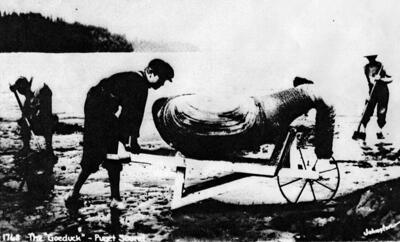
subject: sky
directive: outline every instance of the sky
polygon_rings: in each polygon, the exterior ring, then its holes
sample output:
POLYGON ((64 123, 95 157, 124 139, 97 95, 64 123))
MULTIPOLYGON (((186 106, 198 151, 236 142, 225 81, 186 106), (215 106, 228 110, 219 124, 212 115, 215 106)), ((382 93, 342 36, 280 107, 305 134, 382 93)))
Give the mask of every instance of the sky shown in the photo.
POLYGON ((265 1, 257 0, 249 1, 239 0, 235 1, 215 0, 98 0, 94 1, 86 0, 37 0, 33 1, 11 0, 1 0, 0 9, 6 11, 29 12, 39 12, 47 16, 60 17, 70 22, 78 21, 82 23, 100 26, 108 28, 111 32, 123 34, 130 40, 145 40, 165 42, 181 42, 193 44, 203 51, 270 51, 301 52, 326 50, 346 52, 350 50, 362 53, 376 52, 383 53, 390 52, 399 48, 397 43, 400 38, 400 18, 398 14, 400 9, 400 1, 392 0, 375 1, 367 0, 297 0, 265 1))
POLYGON ((84 0, 0 0, 0 11, 5 12, 36 12, 45 16, 60 17, 69 22, 75 22, 107 28, 110 32, 125 35, 129 41, 143 40, 163 43, 178 42, 196 46, 199 51, 195 53, 143 53, 109 54, 52 54, 30 53, 0 53, 0 77, 3 81, 0 85, 0 91, 7 91, 7 83, 13 81, 20 75, 35 76, 36 80, 50 81, 55 90, 63 90, 67 87, 71 88, 69 93, 76 93, 70 99, 60 96, 62 92, 55 92, 55 103, 63 110, 69 105, 73 111, 83 103, 87 88, 102 78, 118 71, 141 68, 152 58, 158 57, 163 58, 172 64, 177 72, 173 83, 157 92, 159 96, 176 92, 211 91, 254 95, 291 86, 294 76, 300 76, 313 80, 331 91, 340 112, 359 116, 363 107, 367 92, 367 87, 363 67, 366 63, 365 55, 378 54, 388 73, 393 76, 394 82, 390 84, 391 96, 389 103, 390 115, 400 121, 400 113, 395 112, 400 103, 400 87, 399 83, 400 71, 400 14, 400 1, 396 0, 259 0, 84 0), (80 85, 70 85, 72 79, 74 83, 80 85))
MULTIPOLYGON (((251 89, 264 91, 266 86, 279 87, 291 85, 291 80, 296 76, 305 77, 332 88, 339 95, 343 93, 355 93, 354 97, 343 97, 343 106, 354 99, 359 102, 360 97, 364 98, 366 90, 365 79, 362 68, 366 63, 365 54, 379 54, 378 60, 383 62, 386 70, 397 80, 399 76, 400 48, 400 0, 281 0, 277 1, 265 0, 150 0, 36 0, 32 1, 14 0, 0 0, 0 10, 8 12, 37 12, 45 16, 60 17, 69 22, 76 22, 104 27, 112 32, 125 35, 128 40, 142 40, 160 42, 173 42, 188 43, 196 46, 202 55, 185 55, 165 56, 176 68, 176 76, 178 88, 193 87, 196 80, 206 80, 205 84, 216 90, 230 88, 237 92, 242 89, 251 89)), ((4 56, 4 62, 12 63, 20 57, 4 56)), ((124 57, 113 57, 120 65, 124 63, 124 57)), ((393 102, 400 103, 400 96, 392 96, 393 102)), ((400 90, 400 85, 393 83, 391 89, 400 90)), ((138 57, 128 57, 135 61, 146 62, 138 57)), ((56 59, 70 58, 66 55, 61 57, 51 56, 56 59)), ((8 73, 11 78, 18 68, 13 68, 13 73, 8 73)), ((5 79, 6 74, 0 74, 5 79)))

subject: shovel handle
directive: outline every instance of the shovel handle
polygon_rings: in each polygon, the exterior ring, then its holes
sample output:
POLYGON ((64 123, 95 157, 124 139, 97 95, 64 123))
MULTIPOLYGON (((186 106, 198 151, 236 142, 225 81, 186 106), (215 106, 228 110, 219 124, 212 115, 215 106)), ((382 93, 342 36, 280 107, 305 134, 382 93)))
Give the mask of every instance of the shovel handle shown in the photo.
POLYGON ((25 120, 30 130, 32 131, 30 123, 28 119, 24 113, 22 103, 16 90, 12 90, 12 91, 14 94, 17 100, 20 110, 21 110, 23 119, 25 120))
MULTIPOLYGON (((18 94, 17 95, 17 91, 10 88, 10 89, 14 94, 16 98, 20 109, 22 113, 22 117, 26 123, 28 127, 33 138, 33 140, 36 140, 36 142, 34 142, 36 145, 38 149, 42 149, 41 145, 39 143, 36 139, 36 137, 37 137, 33 131, 31 124, 29 120, 24 113, 23 108, 23 106, 18 94)), ((9 84, 10 86, 11 88, 11 84, 9 84)))
MULTIPOLYGON (((32 129, 32 127, 28 119, 24 113, 23 108, 23 106, 18 94, 16 90, 12 90, 12 91, 14 94, 16 98, 20 109, 22 113, 22 117, 26 123, 29 129, 32 136, 35 137, 35 135, 32 129)), ((11 87, 11 84, 10 85, 11 87)))
MULTIPOLYGON (((23 114, 23 108, 22 103, 18 95, 16 90, 12 90, 12 91, 14 94, 16 98, 20 109, 23 114)), ((11 88, 11 83, 10 86, 11 88)))
POLYGON ((373 85, 373 86, 369 94, 369 96, 367 100, 366 99, 366 103, 364 109, 362 113, 362 116, 357 128, 357 132, 359 132, 360 128, 361 128, 362 120, 364 117, 365 111, 366 111, 368 106, 370 102, 371 97, 374 91, 376 86, 376 81, 373 85))

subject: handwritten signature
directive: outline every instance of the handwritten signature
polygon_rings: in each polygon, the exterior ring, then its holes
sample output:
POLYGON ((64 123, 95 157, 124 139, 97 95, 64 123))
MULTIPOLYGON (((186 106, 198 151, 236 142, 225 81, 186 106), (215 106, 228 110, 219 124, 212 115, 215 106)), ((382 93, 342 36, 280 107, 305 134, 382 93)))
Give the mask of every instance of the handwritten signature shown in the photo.
POLYGON ((377 229, 366 229, 363 233, 364 236, 366 236, 380 233, 380 234, 391 229, 395 228, 396 226, 400 224, 400 220, 399 222, 387 225, 386 227, 386 225, 382 225, 382 227, 377 229))

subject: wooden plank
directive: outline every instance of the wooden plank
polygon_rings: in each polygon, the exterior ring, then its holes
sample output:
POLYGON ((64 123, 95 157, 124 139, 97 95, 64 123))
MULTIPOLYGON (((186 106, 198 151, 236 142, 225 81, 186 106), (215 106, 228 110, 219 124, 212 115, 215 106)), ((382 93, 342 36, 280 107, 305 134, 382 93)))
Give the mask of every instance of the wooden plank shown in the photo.
MULTIPOLYGON (((210 198, 220 195, 226 192, 234 189, 243 185, 243 179, 246 179, 244 178, 236 180, 230 182, 219 185, 202 190, 195 192, 179 198, 179 194, 177 194, 177 196, 171 203, 171 209, 175 209, 191 204, 210 198)), ((174 193, 174 198, 175 196, 175 191, 174 193)))
POLYGON ((182 194, 182 198, 188 195, 196 192, 200 192, 209 188, 221 185, 237 180, 247 177, 250 177, 251 175, 243 173, 232 173, 234 174, 230 174, 215 178, 199 183, 186 187, 185 186, 182 194))
POLYGON ((246 163, 228 163, 230 164, 226 166, 228 172, 237 173, 244 173, 248 174, 265 176, 270 177, 274 177, 275 172, 276 170, 276 166, 272 166, 260 164, 246 163))
POLYGON ((158 155, 142 154, 131 154, 130 157, 132 162, 137 163, 159 167, 167 168, 176 169, 176 167, 185 167, 186 165, 186 158, 177 156, 162 156, 158 155))
MULTIPOLYGON (((140 153, 142 154, 133 154, 126 151, 121 144, 118 150, 118 154, 108 154, 107 157, 109 159, 121 160, 122 159, 130 158, 132 162, 146 165, 150 165, 158 167, 165 169, 170 169, 175 171, 177 167, 186 167, 188 163, 193 162, 198 162, 199 160, 181 157, 182 156, 164 156, 148 154, 140 153)), ((239 163, 227 161, 219 160, 204 160, 204 162, 225 162, 224 166, 227 172, 236 173, 243 173, 262 176, 272 177, 275 175, 277 167, 266 164, 252 163, 239 163)), ((318 175, 316 172, 298 169, 297 166, 293 165, 292 168, 282 168, 280 172, 279 171, 279 176, 286 177, 297 177, 302 178, 317 179, 318 175)))
MULTIPOLYGON (((157 166, 165 168, 171 168, 176 174, 173 197, 171 203, 171 209, 176 209, 194 203, 210 198, 214 197, 236 188, 242 183, 244 178, 255 175, 259 176, 274 177, 279 170, 279 177, 287 177, 302 178, 317 179, 320 175, 314 171, 298 169, 298 165, 291 164, 291 168, 282 168, 278 170, 277 166, 255 163, 238 163, 227 161, 206 160, 206 162, 225 162, 224 166, 227 172, 233 173, 217 178, 185 188, 186 167, 188 162, 198 162, 198 160, 185 158, 181 156, 165 156, 149 154, 132 154, 126 151, 122 144, 119 145, 117 154, 108 154, 106 158, 111 159, 120 160, 129 158, 133 162, 148 165, 157 166)), ((286 141, 291 138, 288 134, 286 141)), ((280 156, 283 157, 284 153, 282 151, 280 156)))
MULTIPOLYGON (((176 167, 183 167, 188 165, 188 163, 197 161, 199 160, 185 158, 181 157, 173 157, 153 155, 143 154, 131 154, 131 161, 137 163, 148 165, 156 166, 164 168, 176 169, 176 167)), ((276 169, 276 167, 272 166, 254 163, 235 163, 227 161, 209 160, 204 160, 204 162, 210 162, 214 163, 219 162, 224 162, 224 168, 226 168, 226 172, 237 173, 242 173, 272 177, 273 177, 276 169)))
POLYGON ((171 208, 174 209, 179 207, 183 192, 185 182, 186 168, 184 167, 177 167, 176 172, 175 182, 174 186, 173 195, 171 202, 171 208))

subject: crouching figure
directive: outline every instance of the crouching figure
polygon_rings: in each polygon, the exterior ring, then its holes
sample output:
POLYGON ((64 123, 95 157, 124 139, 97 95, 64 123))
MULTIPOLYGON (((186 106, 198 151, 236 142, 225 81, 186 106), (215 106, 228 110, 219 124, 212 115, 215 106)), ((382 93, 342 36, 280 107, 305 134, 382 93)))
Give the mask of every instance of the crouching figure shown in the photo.
POLYGON ((21 132, 20 132, 23 143, 22 153, 30 151, 30 146, 31 132, 36 135, 44 136, 47 151, 50 155, 54 156, 52 144, 52 137, 56 126, 58 122, 58 116, 52 113, 52 92, 48 85, 44 84, 33 92, 31 89, 33 77, 28 81, 25 77, 21 77, 16 80, 15 84, 10 86, 10 90, 15 94, 22 112, 22 118, 18 122, 21 132), (25 97, 25 100, 23 106, 20 101, 17 92, 25 97))

